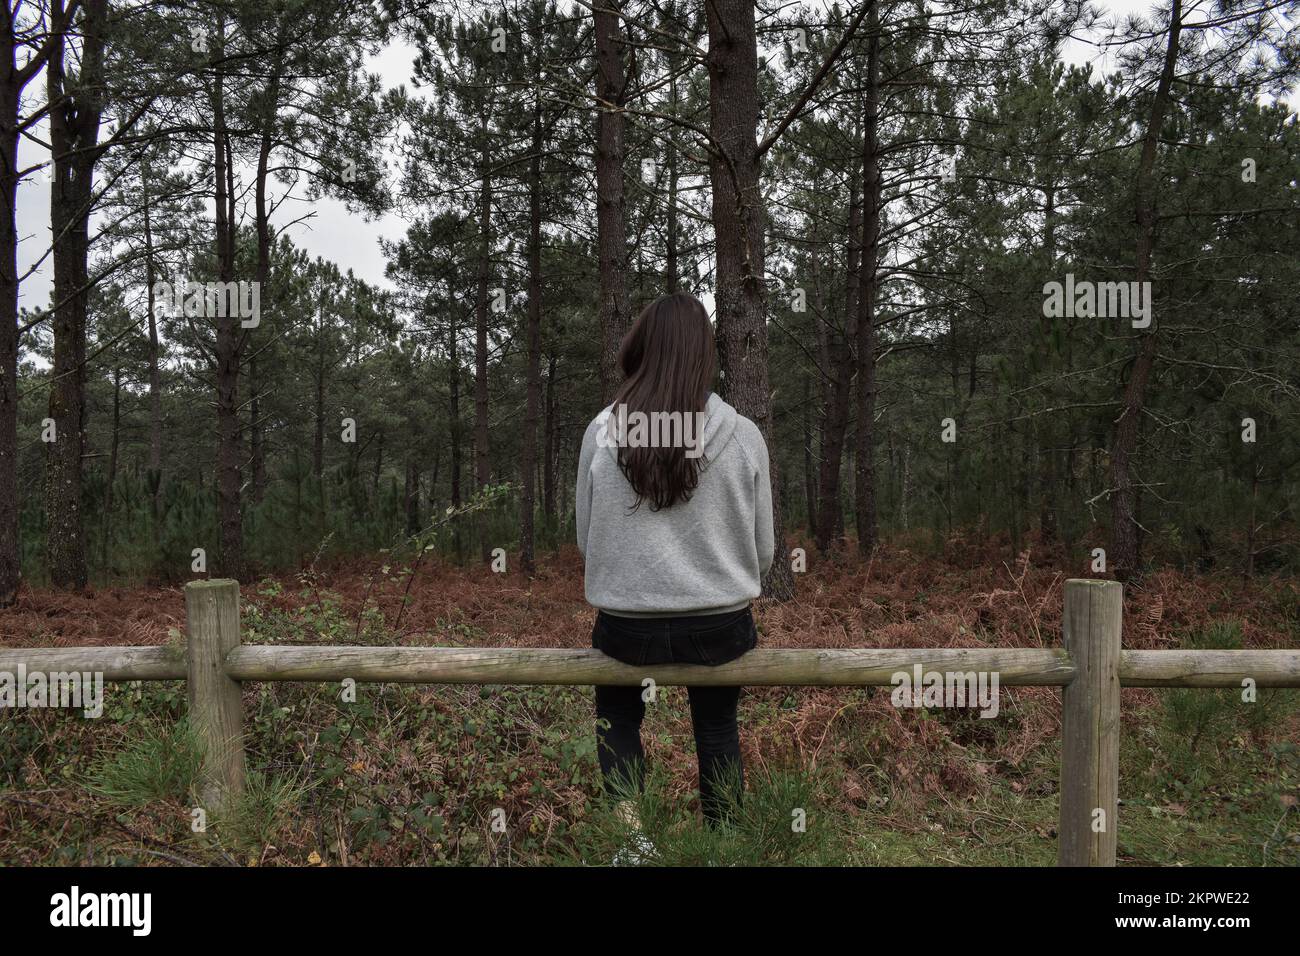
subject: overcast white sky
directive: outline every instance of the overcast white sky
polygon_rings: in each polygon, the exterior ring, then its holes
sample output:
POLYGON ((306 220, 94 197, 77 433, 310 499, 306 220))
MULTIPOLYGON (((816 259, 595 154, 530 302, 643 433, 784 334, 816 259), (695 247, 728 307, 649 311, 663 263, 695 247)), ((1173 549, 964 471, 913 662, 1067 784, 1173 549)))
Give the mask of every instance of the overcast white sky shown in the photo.
MULTIPOLYGON (((291 233, 294 242, 312 254, 322 256, 372 283, 388 286, 383 273, 386 262, 379 245, 379 238, 396 239, 405 233, 405 222, 392 215, 369 221, 348 212, 340 202, 326 198, 315 204, 313 220, 293 226, 291 233)), ((19 189, 17 215, 19 235, 23 237, 19 251, 19 275, 23 274, 49 246, 49 185, 39 174, 26 179, 19 189)), ((414 49, 402 42, 393 42, 369 62, 369 69, 380 74, 387 86, 409 85, 414 49)), ((47 305, 50 292, 51 268, 47 258, 39 270, 21 284, 20 306, 31 308, 47 305)), ((1105 72, 1112 68, 1111 58, 1096 46, 1072 40, 1063 49, 1063 58, 1072 63, 1092 62, 1095 72, 1105 72)), ((1149 9, 1148 0, 1104 0, 1099 5, 1110 14, 1121 14, 1149 9)), ((25 140, 20 145, 20 167, 47 159, 48 152, 25 140)))
MULTIPOLYGON (((314 219, 292 226, 291 234, 295 243, 310 253, 333 261, 344 270, 350 268, 360 277, 372 283, 389 285, 383 276, 386 262, 379 245, 379 238, 396 239, 405 234, 406 224, 393 215, 370 221, 348 212, 341 201, 326 198, 314 204, 314 219)), ((50 240, 49 206, 50 185, 40 174, 27 177, 20 186, 17 207, 17 226, 21 240, 18 267, 21 277, 48 248, 50 240)), ((415 56, 414 48, 402 42, 394 42, 368 61, 367 70, 379 73, 387 87, 410 86, 411 69, 415 56)), ((52 284, 52 268, 47 256, 38 271, 21 284, 20 307, 34 308, 47 306, 52 284)), ((48 159, 49 151, 25 139, 20 141, 19 166, 23 168, 48 159)), ((285 213, 285 219, 302 216, 301 206, 285 213)), ((43 140, 47 137, 48 129, 44 127, 36 131, 43 140)))

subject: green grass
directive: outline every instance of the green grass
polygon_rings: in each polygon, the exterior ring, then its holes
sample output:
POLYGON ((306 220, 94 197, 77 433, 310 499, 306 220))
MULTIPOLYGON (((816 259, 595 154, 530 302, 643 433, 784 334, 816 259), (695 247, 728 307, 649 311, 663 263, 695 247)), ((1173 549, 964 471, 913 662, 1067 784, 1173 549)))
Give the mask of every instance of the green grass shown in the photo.
POLYGON ((201 762, 200 747, 186 719, 170 720, 164 717, 147 719, 134 724, 130 737, 122 748, 101 758, 90 768, 86 785, 91 792, 119 806, 140 807, 160 800, 187 801, 198 778, 201 762))
POLYGON ((634 806, 640 835, 649 842, 638 851, 638 865, 661 866, 695 866, 834 865, 846 863, 844 829, 846 818, 828 808, 826 779, 794 769, 750 772, 744 799, 727 807, 726 821, 712 828, 703 825, 686 801, 672 797, 664 769, 656 767, 647 772, 644 791, 637 793, 623 787, 610 796, 601 796, 593 802, 593 812, 574 831, 574 847, 560 862, 588 865, 609 865, 624 848, 636 848, 633 829, 617 808, 622 799, 634 806))
POLYGON ((219 840, 247 853, 254 853, 273 841, 280 830, 291 823, 295 810, 302 804, 308 789, 292 780, 253 770, 246 775, 245 790, 231 812, 217 819, 216 834, 219 840))

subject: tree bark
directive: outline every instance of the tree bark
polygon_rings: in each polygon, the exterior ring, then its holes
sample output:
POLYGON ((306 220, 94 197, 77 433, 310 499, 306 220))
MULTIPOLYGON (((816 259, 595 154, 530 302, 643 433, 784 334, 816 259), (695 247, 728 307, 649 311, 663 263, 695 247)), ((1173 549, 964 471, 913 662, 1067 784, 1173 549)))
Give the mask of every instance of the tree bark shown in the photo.
POLYGON ((622 111, 625 95, 624 65, 619 44, 621 0, 600 0, 593 13, 597 64, 595 83, 598 103, 596 165, 601 351, 599 371, 602 402, 610 402, 623 376, 617 366, 618 347, 632 323, 626 280, 627 260, 624 188, 625 120, 622 111))
POLYGON ((803 376, 803 397, 801 413, 801 421, 803 438, 804 470, 807 527, 810 534, 816 536, 818 482, 813 450, 813 428, 811 408, 813 400, 813 391, 810 377, 806 372, 803 376))
MULTIPOLYGON (((274 136, 283 68, 283 54, 276 57, 266 89, 266 97, 259 121, 261 125, 255 181, 255 227, 257 239, 256 280, 259 286, 259 306, 269 304, 269 286, 272 239, 267 198, 270 156, 275 142, 274 136)), ((261 420, 261 384, 258 374, 258 363, 255 349, 249 365, 251 465, 252 469, 252 496, 255 503, 264 500, 267 483, 263 426, 261 420)))
POLYGON ((556 355, 553 353, 549 356, 545 395, 545 434, 543 484, 543 509, 548 521, 553 525, 556 519, 556 483, 557 479, 556 458, 556 396, 555 381, 557 362, 556 355))
MULTIPOLYGON (((1038 428, 1039 480, 1039 516, 1040 538, 1045 545, 1055 542, 1058 536, 1057 479, 1057 437, 1051 416, 1047 416, 1038 428)), ((1054 275, 1055 257, 1055 183, 1050 183, 1044 190, 1044 257, 1049 275, 1054 275)), ((1049 406, 1054 404, 1055 386, 1057 379, 1057 354, 1053 345, 1052 330, 1053 320, 1045 316, 1040 320, 1044 335, 1042 345, 1047 357, 1047 377, 1045 393, 1049 406)))
POLYGON ((113 512, 115 503, 114 488, 117 475, 119 456, 121 420, 120 412, 122 371, 120 365, 115 365, 113 372, 113 391, 110 454, 106 480, 103 527, 103 537, 101 543, 101 564, 104 575, 109 576, 109 561, 110 547, 113 528, 113 512))
MULTIPOLYGON (((313 476, 316 482, 323 488, 325 428, 326 371, 324 357, 321 351, 323 347, 318 338, 317 347, 318 351, 316 367, 314 371, 314 397, 313 476)), ((322 314, 322 326, 326 320, 322 314)), ((321 496, 323 502, 323 490, 321 496)))
MULTIPOLYGON (((1136 515, 1136 496, 1132 473, 1132 458, 1138 442, 1147 386, 1156 358, 1156 326, 1155 322, 1140 334, 1138 348, 1123 399, 1123 408, 1116 424, 1110 460, 1111 512, 1112 524, 1111 565, 1117 579, 1124 580, 1139 572, 1141 563, 1141 531, 1136 515)), ((1151 279, 1151 264, 1155 235, 1157 188, 1155 169, 1158 144, 1176 68, 1181 27, 1181 0, 1172 0, 1167 43, 1162 70, 1152 101, 1136 178, 1135 209, 1138 228, 1135 263, 1135 278, 1139 288, 1151 279)))
POLYGON ((816 543, 819 550, 826 551, 843 532, 843 511, 840 498, 840 480, 848 423, 854 373, 854 349, 849 347, 855 336, 862 234, 862 207, 859 195, 859 175, 855 167, 850 182, 850 212, 848 225, 847 276, 845 287, 845 337, 832 362, 826 362, 832 378, 823 431, 822 459, 820 465, 818 502, 821 509, 816 524, 816 543))
POLYGON ((420 484, 420 474, 418 461, 414 453, 408 453, 405 471, 404 494, 404 505, 406 532, 408 536, 415 536, 420 530, 419 504, 420 484))
MULTIPOLYGON (((222 575, 238 579, 243 577, 243 540, 242 536, 240 424, 238 410, 238 383, 241 360, 241 342, 236 314, 216 318, 215 348, 214 352, 218 443, 217 452, 217 493, 220 542, 220 570, 222 575)), ((233 282, 235 271, 235 250, 231 147, 225 119, 224 86, 224 67, 215 67, 212 100, 214 122, 213 141, 214 165, 215 239, 219 276, 222 282, 233 282)), ((214 55, 219 64, 224 52, 225 19, 218 16, 216 32, 218 40, 214 55)))
MULTIPOLYGON (((678 242, 679 238, 678 212, 677 207, 679 186, 678 153, 676 142, 676 127, 669 125, 665 145, 667 156, 667 183, 665 288, 667 294, 676 293, 680 287, 678 242)), ((668 70, 675 75, 670 82, 670 104, 672 116, 677 116, 679 100, 676 75, 679 58, 674 50, 667 52, 668 70)))
MULTIPOLYGON (((770 450, 774 445, 768 370, 765 269, 765 212, 760 185, 761 160, 756 141, 757 118, 760 114, 757 85, 757 50, 753 0, 717 0, 707 5, 709 47, 707 61, 710 84, 710 131, 713 139, 710 166, 716 248, 716 319, 720 361, 727 400, 761 429, 770 450)), ((784 523, 781 506, 781 487, 777 457, 772 453, 770 464, 776 556, 764 585, 764 594, 784 601, 794 594, 793 574, 785 555, 784 523)))
MULTIPOLYGON (((449 382, 450 489, 450 503, 455 508, 459 508, 462 502, 461 483, 461 456, 460 381, 461 371, 459 363, 458 330, 453 313, 448 332, 449 382)), ((455 533, 459 534, 458 528, 455 533)))
POLYGON ((156 550, 161 540, 161 511, 163 422, 161 388, 161 351, 157 320, 154 287, 157 275, 152 234, 150 186, 152 169, 146 159, 141 172, 147 306, 149 379, 149 447, 146 479, 150 495, 151 535, 156 550))
MULTIPOLYGON (((475 465, 476 487, 480 490, 490 483, 488 366, 488 292, 490 263, 492 248, 492 210, 493 190, 486 139, 481 153, 480 224, 477 295, 476 301, 475 378, 474 386, 475 408, 475 465)), ((486 137, 487 121, 485 116, 482 125, 483 136, 486 137)), ((490 553, 485 541, 484 554, 485 560, 490 553)))
POLYGON ((529 171, 529 205, 527 351, 526 397, 523 444, 521 514, 521 570, 530 576, 535 570, 535 522, 537 489, 536 480, 538 456, 538 429, 541 399, 540 368, 540 333, 542 314, 541 239, 542 201, 541 164, 544 142, 540 90, 534 104, 529 171))
POLYGON ((18 315, 19 285, 17 263, 18 235, 15 219, 19 179, 18 150, 21 102, 24 89, 45 65, 50 52, 62 38, 50 36, 34 49, 28 49, 28 58, 20 68, 15 59, 20 47, 28 48, 15 37, 14 6, 0 3, 0 109, 0 608, 14 605, 21 581, 17 463, 18 438, 17 434, 18 408, 17 371, 19 346, 18 315))
POLYGON ((867 557, 873 552, 878 541, 874 456, 875 369, 874 352, 874 327, 881 210, 881 184, 878 137, 879 55, 879 25, 877 0, 868 0, 871 6, 868 15, 868 58, 864 97, 862 173, 864 190, 862 228, 862 247, 858 286, 858 310, 856 336, 857 390, 857 416, 855 442, 855 503, 859 553, 867 557))
POLYGON ((54 347, 48 415, 55 423, 56 440, 47 446, 46 496, 46 564, 53 586, 79 590, 88 584, 81 499, 85 421, 86 335, 89 290, 87 262, 89 247, 88 223, 93 199, 93 170, 99 154, 97 143, 104 98, 102 61, 107 0, 85 0, 80 24, 81 44, 80 70, 75 85, 66 83, 63 37, 73 26, 61 0, 54 0, 50 10, 51 22, 60 38, 51 50, 47 64, 50 140, 54 176, 51 188, 51 229, 53 236, 53 315, 54 347))

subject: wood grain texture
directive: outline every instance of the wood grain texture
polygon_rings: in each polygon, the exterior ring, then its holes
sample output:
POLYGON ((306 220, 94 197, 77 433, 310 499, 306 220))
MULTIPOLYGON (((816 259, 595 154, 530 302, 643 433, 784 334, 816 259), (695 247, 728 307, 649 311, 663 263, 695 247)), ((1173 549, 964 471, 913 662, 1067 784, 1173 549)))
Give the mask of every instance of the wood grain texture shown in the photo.
POLYGON ((185 587, 188 643, 188 691, 190 720, 204 754, 198 794, 205 808, 219 813, 231 809, 244 790, 244 762, 241 685, 227 674, 224 662, 228 653, 239 644, 239 594, 237 581, 227 579, 193 582, 185 587))
POLYGON ((157 680, 184 680, 188 676, 185 648, 173 646, 121 646, 103 647, 86 647, 34 648, 0 648, 0 671, 14 673, 21 662, 29 672, 87 671, 102 674, 104 681, 157 680))
MULTIPOLYGON (((295 658, 293 680, 337 680, 337 674, 320 678, 297 676, 308 662, 299 651, 350 651, 363 660, 374 657, 365 667, 389 668, 402 657, 391 652, 417 651, 414 661, 436 676, 411 679, 390 676, 366 679, 399 682, 438 682, 442 675, 474 666, 476 676, 447 682, 526 683, 522 678, 508 680, 479 669, 500 666, 502 675, 544 671, 545 684, 578 684, 590 681, 563 677, 554 670, 566 662, 579 661, 584 678, 594 668, 617 673, 621 682, 627 669, 620 665, 604 668, 598 652, 585 649, 527 649, 529 662, 513 659, 519 649, 407 648, 306 648, 241 644, 230 661, 237 671, 229 675, 240 680, 272 680, 282 651, 295 658), (489 656, 472 661, 465 656, 470 651, 489 656)), ((1153 650, 1121 652, 1120 675, 1121 686, 1238 688, 1247 676, 1260 687, 1300 687, 1300 650, 1153 650)), ((104 681, 157 680, 184 680, 187 676, 186 648, 170 646, 90 646, 50 648, 0 648, 0 671, 14 672, 21 662, 29 672, 86 671, 102 673, 104 681)), ((761 679, 744 679, 747 684, 796 684, 794 680, 779 681, 777 671, 792 663, 806 673, 809 662, 787 661, 784 655, 817 655, 811 669, 821 675, 845 662, 856 669, 842 683, 859 686, 872 660, 862 652, 889 655, 874 660, 875 669, 906 668, 917 662, 954 670, 967 663, 976 669, 988 669, 984 660, 962 656, 992 650, 985 648, 908 651, 904 649, 851 649, 852 656, 840 659, 843 649, 756 650, 744 659, 746 667, 761 679)), ((1074 672, 1067 658, 1064 670, 1055 664, 1064 652, 1051 650, 1052 658, 1025 659, 1044 669, 1042 686, 1063 686, 1074 672)), ((1023 687, 1033 685, 1032 674, 1021 673, 1016 682, 1023 687)), ((733 671, 725 670, 726 682, 733 682, 733 671)), ((674 668, 695 677, 694 670, 674 668)), ((813 683, 835 685, 824 678, 813 683)))
POLYGON ((227 673, 238 680, 338 681, 348 677, 360 682, 503 684, 563 684, 638 685, 647 676, 661 685, 786 685, 847 686, 890 685, 892 675, 920 663, 927 671, 997 671, 1002 685, 1066 685, 1073 673, 1066 653, 1057 649, 757 649, 728 664, 719 666, 677 665, 638 668, 623 664, 594 649, 350 647, 346 646, 293 647, 241 645, 227 656, 227 673))
POLYGON ((1116 854, 1120 712, 1119 664, 1121 651, 1122 605, 1123 587, 1118 582, 1072 579, 1065 584, 1064 642, 1076 669, 1076 676, 1063 692, 1061 785, 1058 836, 1058 863, 1062 866, 1114 866, 1116 854))
POLYGON ((1146 687, 1212 687, 1241 688, 1243 679, 1252 678, 1258 687, 1300 687, 1300 650, 1130 650, 1121 653, 1120 680, 1123 686, 1146 687))

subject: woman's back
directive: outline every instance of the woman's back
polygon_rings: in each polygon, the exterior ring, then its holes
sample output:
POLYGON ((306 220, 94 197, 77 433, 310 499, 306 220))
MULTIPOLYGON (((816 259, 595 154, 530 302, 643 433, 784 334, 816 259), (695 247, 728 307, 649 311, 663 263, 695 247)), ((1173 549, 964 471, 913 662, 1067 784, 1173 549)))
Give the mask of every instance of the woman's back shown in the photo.
POLYGON ((699 482, 688 499, 657 510, 638 496, 618 463, 619 420, 612 405, 594 419, 585 433, 579 463, 576 499, 577 539, 586 560, 586 599, 594 607, 624 616, 660 616, 717 613, 741 609, 760 593, 760 582, 773 560, 772 508, 767 449, 757 426, 711 392, 702 416, 699 482))

